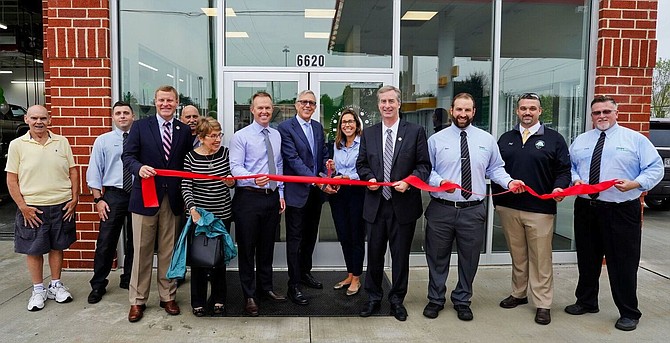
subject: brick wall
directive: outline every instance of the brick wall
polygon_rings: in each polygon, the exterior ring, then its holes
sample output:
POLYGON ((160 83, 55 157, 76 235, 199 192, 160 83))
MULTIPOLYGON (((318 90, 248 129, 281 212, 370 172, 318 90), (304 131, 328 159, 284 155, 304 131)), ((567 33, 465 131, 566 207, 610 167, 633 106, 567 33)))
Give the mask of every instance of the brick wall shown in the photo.
POLYGON ((91 194, 86 186, 85 173, 93 143, 96 137, 103 133, 110 131, 112 125, 110 116, 111 95, 110 36, 109 4, 108 0, 44 0, 43 7, 45 43, 44 54, 44 68, 47 106, 52 114, 52 130, 56 133, 64 135, 69 139, 79 170, 81 195, 77 209, 77 241, 65 253, 64 268, 92 268, 99 219, 94 210, 91 194))
POLYGON ((657 0, 601 0, 600 4, 595 87, 595 94, 603 94, 612 95, 619 104, 619 123, 638 131, 648 132, 649 125, 653 70, 656 60, 657 45, 656 34, 657 0))

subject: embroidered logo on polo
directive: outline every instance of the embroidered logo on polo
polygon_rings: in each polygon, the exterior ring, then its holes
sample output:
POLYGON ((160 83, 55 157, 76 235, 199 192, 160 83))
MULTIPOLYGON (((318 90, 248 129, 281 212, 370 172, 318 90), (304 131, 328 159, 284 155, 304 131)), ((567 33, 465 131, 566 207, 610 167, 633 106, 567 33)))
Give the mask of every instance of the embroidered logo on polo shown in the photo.
POLYGON ((535 145, 536 149, 540 149, 544 148, 545 144, 546 143, 542 140, 537 140, 539 141, 536 141, 535 145))

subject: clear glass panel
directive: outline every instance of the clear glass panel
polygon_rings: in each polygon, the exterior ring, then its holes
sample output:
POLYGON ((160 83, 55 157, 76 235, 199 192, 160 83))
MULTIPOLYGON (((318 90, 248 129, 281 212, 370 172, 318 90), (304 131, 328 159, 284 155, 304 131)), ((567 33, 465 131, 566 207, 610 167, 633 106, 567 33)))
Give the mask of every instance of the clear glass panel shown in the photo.
POLYGON ((265 0, 227 0, 226 4, 225 25, 225 66, 258 66, 291 67, 297 66, 297 55, 323 55, 324 59, 322 67, 391 67, 392 35, 392 0, 360 1, 325 0, 287 0, 283 1, 265 0))
MULTIPOLYGON (((471 93, 476 100, 477 114, 474 119, 474 125, 490 132, 491 118, 490 107, 492 56, 491 45, 492 19, 492 1, 460 2, 448 2, 424 0, 403 1, 401 8, 401 60, 400 87, 402 91, 402 115, 406 120, 425 126, 428 137, 449 124, 448 112, 453 96, 461 92, 471 93)), ((418 220, 411 251, 417 253, 423 252, 423 242, 425 234, 425 217, 418 220)), ((423 197, 424 208, 429 204, 429 194, 424 192, 423 197)))
MULTIPOLYGON (((502 33, 500 75, 500 101, 497 132, 499 136, 513 127, 517 122, 515 106, 520 95, 527 92, 534 92, 540 95, 543 111, 540 121, 561 133, 569 145, 576 136, 584 131, 587 64, 589 37, 590 9, 588 0, 576 5, 574 1, 570 2, 551 2, 535 0, 536 1, 504 1, 502 12, 502 33), (530 18, 548 18, 552 18, 551 22, 533 26, 531 35, 527 24, 530 18)), ((567 251, 574 250, 572 220, 572 198, 566 198, 559 206, 556 218, 553 245, 554 251, 567 251)), ((494 226, 493 251, 508 251, 497 217, 494 226)))
MULTIPOLYGON (((377 90, 384 85, 380 82, 336 82, 322 81, 320 84, 320 112, 319 110, 320 121, 323 125, 326 132, 327 142, 329 149, 329 154, 332 158, 333 153, 336 129, 340 114, 344 109, 353 108, 359 113, 364 123, 363 129, 379 122, 379 114, 376 95, 377 90)), ((331 211, 329 206, 325 204, 322 211, 319 228, 319 242, 338 242, 331 211)))
POLYGON ((181 106, 192 104, 199 108, 202 114, 214 114, 210 111, 216 111, 216 47, 216 26, 215 17, 207 16, 201 8, 210 8, 214 1, 200 0, 187 1, 169 0, 159 2, 146 0, 119 0, 119 13, 120 71, 121 99, 130 103, 140 117, 156 113, 153 104, 155 90, 162 85, 172 85, 179 91, 181 106))

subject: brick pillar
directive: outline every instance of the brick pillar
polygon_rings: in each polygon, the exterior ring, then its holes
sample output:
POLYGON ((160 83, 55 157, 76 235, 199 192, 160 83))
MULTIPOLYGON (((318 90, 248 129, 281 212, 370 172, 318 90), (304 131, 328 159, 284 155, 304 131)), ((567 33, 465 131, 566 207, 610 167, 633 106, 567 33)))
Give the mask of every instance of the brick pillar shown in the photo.
POLYGON ((657 0, 600 0, 597 57, 596 66, 595 95, 604 94, 613 96, 619 104, 619 113, 618 122, 622 125, 644 133, 648 133, 651 110, 652 78, 656 60, 657 46, 656 34, 657 0))
POLYGON ((92 198, 85 181, 85 173, 93 143, 96 137, 111 130, 111 83, 109 11, 109 0, 43 0, 43 6, 45 43, 44 54, 44 65, 46 102, 52 116, 52 131, 67 137, 71 145, 79 172, 81 194, 77 211, 77 240, 65 253, 64 268, 92 268, 99 219, 93 205, 92 198))

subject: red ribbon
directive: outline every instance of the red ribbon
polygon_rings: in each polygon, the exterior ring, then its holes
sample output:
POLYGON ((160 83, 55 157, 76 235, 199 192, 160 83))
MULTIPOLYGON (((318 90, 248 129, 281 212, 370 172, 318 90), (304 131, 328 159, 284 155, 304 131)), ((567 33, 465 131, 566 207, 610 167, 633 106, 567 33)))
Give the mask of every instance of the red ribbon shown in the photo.
MULTIPOLYGON (((357 186, 393 186, 394 182, 375 182, 337 178, 329 178, 302 176, 259 174, 241 176, 223 177, 204 174, 181 171, 159 169, 155 169, 158 176, 198 179, 223 180, 234 180, 251 179, 266 176, 273 181, 318 184, 357 186)), ((544 200, 553 198, 560 197, 601 192, 613 186, 618 181, 614 180, 609 180, 593 185, 589 185, 585 184, 569 187, 560 192, 540 195, 528 186, 523 187, 532 195, 544 200)), ((467 190, 465 190, 458 184, 447 182, 438 187, 431 186, 427 184, 422 180, 414 175, 411 175, 402 180, 414 187, 421 190, 431 192, 443 192, 458 189, 475 194, 467 190)), ((141 178, 142 194, 143 200, 145 207, 159 207, 154 177, 141 178)), ((491 196, 507 193, 510 190, 500 193, 492 194, 491 196)))

